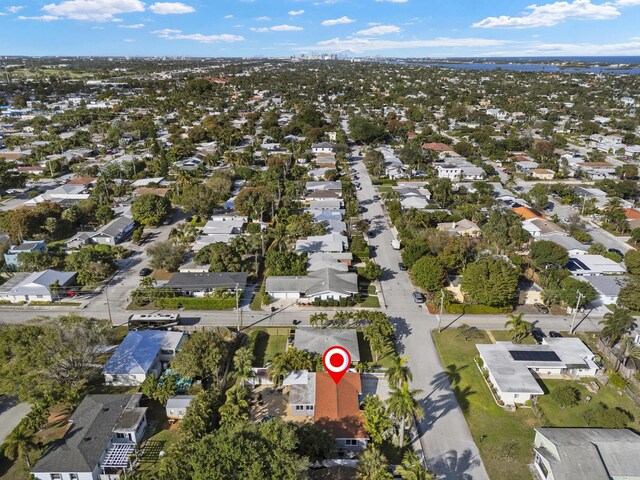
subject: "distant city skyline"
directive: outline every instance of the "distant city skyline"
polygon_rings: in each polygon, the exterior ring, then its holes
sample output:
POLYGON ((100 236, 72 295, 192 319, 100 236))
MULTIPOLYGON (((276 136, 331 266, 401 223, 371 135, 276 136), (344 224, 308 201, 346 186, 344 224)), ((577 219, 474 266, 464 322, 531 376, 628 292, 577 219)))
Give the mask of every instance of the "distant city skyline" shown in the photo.
POLYGON ((436 57, 592 56, 640 55, 640 0, 618 0, 603 2, 588 0, 559 1, 532 5, 530 0, 498 0, 490 2, 478 0, 459 0, 436 2, 420 0, 245 0, 186 0, 182 2, 143 2, 139 0, 55 0, 51 2, 20 2, 0 0, 0 55, 200 56, 204 57, 279 56, 322 54, 341 54, 351 56, 436 57))

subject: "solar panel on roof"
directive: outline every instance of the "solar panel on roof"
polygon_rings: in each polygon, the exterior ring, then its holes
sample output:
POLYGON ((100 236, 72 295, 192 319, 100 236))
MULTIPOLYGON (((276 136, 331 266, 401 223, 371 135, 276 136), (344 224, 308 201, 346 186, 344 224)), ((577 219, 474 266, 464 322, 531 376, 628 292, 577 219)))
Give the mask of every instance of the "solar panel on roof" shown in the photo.
POLYGON ((579 269, 582 270, 589 270, 589 268, 582 262, 574 258, 573 258, 571 259, 570 259, 567 265, 567 269, 571 270, 569 271, 574 271, 579 269))
POLYGON ((522 351, 516 350, 510 350, 509 352, 513 359, 517 361, 531 361, 554 362, 560 362, 561 360, 555 352, 551 351, 532 351, 526 350, 522 351))

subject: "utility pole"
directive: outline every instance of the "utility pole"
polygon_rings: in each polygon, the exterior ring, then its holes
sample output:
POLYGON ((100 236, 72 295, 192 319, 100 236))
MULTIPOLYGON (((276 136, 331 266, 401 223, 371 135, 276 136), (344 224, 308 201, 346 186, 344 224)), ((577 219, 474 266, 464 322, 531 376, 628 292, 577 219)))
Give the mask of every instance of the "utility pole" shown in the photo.
POLYGON ((578 289, 577 291, 578 297, 574 311, 573 317, 570 330, 570 334, 574 334, 574 330, 575 322, 579 306, 581 301, 584 296, 578 289))
POLYGON ((440 307, 438 317, 438 333, 442 332, 441 331, 441 319, 443 312, 444 292, 443 288, 442 290, 441 288, 441 294, 440 307))
POLYGON ((111 279, 110 279, 105 288, 105 295, 107 308, 109 320, 110 323, 113 327, 113 323, 110 305, 108 292, 110 283, 111 283, 111 279))
POLYGON ((240 331, 241 326, 240 321, 240 317, 239 302, 238 291, 239 285, 240 284, 236 283, 235 293, 236 299, 236 311, 237 329, 239 333, 240 331))

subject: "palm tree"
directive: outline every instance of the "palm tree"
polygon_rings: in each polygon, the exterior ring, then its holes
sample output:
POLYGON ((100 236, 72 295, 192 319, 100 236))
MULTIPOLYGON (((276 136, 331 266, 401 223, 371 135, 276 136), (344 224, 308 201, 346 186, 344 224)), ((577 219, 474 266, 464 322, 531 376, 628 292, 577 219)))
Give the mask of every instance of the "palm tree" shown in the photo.
POLYGON ((634 320, 630 313, 627 309, 616 307, 614 306, 612 311, 606 314, 603 319, 599 323, 603 325, 603 327, 600 333, 601 338, 606 339, 608 344, 610 347, 616 344, 624 334, 630 331, 634 325, 634 320))
MULTIPOLYGON (((632 338, 625 338, 624 347, 621 351, 622 357, 622 365, 626 366, 627 362, 631 359, 636 360, 640 360, 640 346, 633 341, 632 338)), ((619 369, 620 363, 619 357, 617 360, 616 371, 619 369)))
POLYGON ((315 328, 319 327, 317 326, 323 327, 328 321, 328 316, 326 313, 320 312, 319 313, 315 313, 310 316, 310 325, 315 328))
POLYGON ((246 380, 252 377, 254 374, 252 367, 254 359, 254 356, 252 352, 248 347, 243 347, 245 348, 238 349, 235 354, 233 360, 235 372, 235 376, 239 384, 241 384, 246 380))
POLYGON ((422 464, 422 463, 416 454, 413 450, 408 450, 403 457, 402 464, 396 468, 395 472, 404 480, 430 480, 434 478, 432 474, 427 471, 422 464))
POLYGON ((235 423, 239 421, 247 420, 249 416, 249 402, 247 401, 248 391, 244 386, 234 385, 226 393, 226 403, 220 408, 221 422, 224 423, 235 423))
POLYGON ((359 479, 364 480, 381 480, 391 478, 390 474, 387 470, 388 463, 386 458, 379 449, 373 446, 369 446, 365 451, 363 451, 358 460, 358 465, 357 470, 359 479))
POLYGON ((401 357, 397 355, 393 355, 391 362, 391 365, 387 369, 385 375, 390 386, 395 387, 399 387, 403 383, 412 381, 413 377, 411 371, 407 365, 408 361, 408 357, 406 356, 401 357))
POLYGON ((29 454, 36 446, 33 440, 33 434, 25 429, 19 427, 14 430, 5 440, 3 444, 3 452, 6 457, 11 460, 15 460, 18 458, 24 458, 27 464, 28 470, 31 470, 31 463, 29 458, 29 454))
POLYGON ((424 417, 424 411, 417 401, 415 397, 423 391, 416 389, 409 389, 409 382, 403 382, 400 387, 392 387, 389 398, 387 400, 389 411, 397 423, 400 430, 399 441, 399 447, 404 446, 404 437, 405 429, 410 418, 413 416, 420 420, 424 417))
POLYGON ((524 313, 520 313, 515 315, 510 313, 508 316, 509 320, 505 324, 505 328, 508 328, 508 331, 512 333, 513 337, 512 339, 513 343, 519 344, 525 338, 530 334, 532 325, 528 322, 523 319, 524 313))

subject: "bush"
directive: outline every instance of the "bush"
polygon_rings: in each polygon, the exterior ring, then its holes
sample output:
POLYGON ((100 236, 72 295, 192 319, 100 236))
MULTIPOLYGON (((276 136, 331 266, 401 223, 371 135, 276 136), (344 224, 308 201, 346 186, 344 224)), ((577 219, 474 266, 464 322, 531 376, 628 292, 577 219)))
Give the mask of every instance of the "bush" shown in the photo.
POLYGON ((448 314, 492 314, 509 313, 513 311, 513 306, 501 307, 495 307, 484 305, 451 304, 445 308, 448 314))
POLYGON ((602 428, 625 428, 630 423, 634 421, 634 417, 627 411, 619 407, 613 408, 609 408, 606 404, 599 402, 598 404, 590 408, 583 413, 583 418, 586 424, 591 427, 602 428))
POLYGON ((156 300, 155 303, 156 307, 163 309, 178 309, 180 304, 184 309, 191 310, 229 310, 234 309, 236 305, 236 301, 235 297, 226 298, 214 297, 192 298, 194 297, 177 297, 175 298, 161 298, 156 300))
POLYGON ((564 384, 554 389, 551 393, 551 397, 559 407, 564 408, 574 406, 578 404, 580 398, 580 394, 579 390, 575 387, 569 384, 564 384))
POLYGON ((626 386, 627 382, 621 375, 616 372, 610 371, 607 373, 609 377, 609 383, 614 387, 620 389, 624 388, 626 386))

